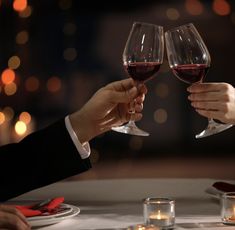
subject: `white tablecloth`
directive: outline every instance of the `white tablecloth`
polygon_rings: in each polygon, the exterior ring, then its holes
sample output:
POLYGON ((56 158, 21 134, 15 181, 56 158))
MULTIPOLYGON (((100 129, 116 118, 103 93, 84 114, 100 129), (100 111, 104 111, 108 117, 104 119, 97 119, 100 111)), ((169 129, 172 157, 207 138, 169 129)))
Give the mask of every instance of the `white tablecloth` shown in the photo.
POLYGON ((39 228, 46 230, 64 229, 73 230, 81 229, 85 230, 96 229, 100 230, 105 229, 126 229, 128 226, 143 223, 143 212, 142 199, 148 197, 169 197, 175 199, 176 204, 176 229, 206 229, 210 230, 235 229, 235 227, 226 226, 221 223, 220 214, 220 204, 218 200, 205 193, 205 189, 212 185, 217 180, 209 179, 127 179, 121 180, 105 180, 85 181, 63 182, 57 183, 31 192, 23 195, 12 200, 12 202, 25 202, 45 199, 50 197, 61 196, 65 196, 65 203, 75 205, 79 207, 81 211, 78 215, 74 217, 53 225, 41 227, 39 228))

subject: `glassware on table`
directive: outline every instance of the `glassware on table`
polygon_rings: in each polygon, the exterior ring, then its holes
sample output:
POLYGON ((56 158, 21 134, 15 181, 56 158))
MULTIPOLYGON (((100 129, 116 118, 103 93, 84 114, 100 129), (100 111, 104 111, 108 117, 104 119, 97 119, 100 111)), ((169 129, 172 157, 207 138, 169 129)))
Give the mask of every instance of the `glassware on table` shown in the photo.
MULTIPOLYGON (((199 33, 193 24, 189 23, 172 29, 165 32, 165 37, 167 53, 169 65, 172 70, 173 74, 180 80, 189 84, 192 84, 202 82, 207 73, 211 63, 211 60, 209 52, 204 42, 199 33)), ((208 119, 208 125, 205 130, 204 130, 195 136, 197 138, 201 138, 209 136, 223 131, 233 126, 234 125, 228 124, 218 123, 212 119, 208 119)))
POLYGON ((224 193, 221 197, 221 218, 223 223, 229 225, 235 225, 235 192, 227 192, 229 193, 224 193))
POLYGON ((143 207, 144 223, 147 225, 153 225, 158 227, 162 229, 171 229, 174 227, 175 223, 175 201, 169 198, 161 198, 153 197, 151 198, 147 198, 143 200, 143 207))
MULTIPOLYGON (((123 65, 129 77, 133 78, 133 79, 138 90, 139 85, 151 79, 159 70, 160 66, 163 62, 164 44, 164 36, 163 27, 156 25, 143 22, 134 22, 133 24, 126 43, 123 54, 123 65)), ((131 103, 131 117, 130 121, 126 124, 118 127, 113 127, 112 130, 123 133, 128 134, 143 136, 147 136, 150 134, 145 131, 138 128, 135 123, 133 119, 135 102, 131 103)))

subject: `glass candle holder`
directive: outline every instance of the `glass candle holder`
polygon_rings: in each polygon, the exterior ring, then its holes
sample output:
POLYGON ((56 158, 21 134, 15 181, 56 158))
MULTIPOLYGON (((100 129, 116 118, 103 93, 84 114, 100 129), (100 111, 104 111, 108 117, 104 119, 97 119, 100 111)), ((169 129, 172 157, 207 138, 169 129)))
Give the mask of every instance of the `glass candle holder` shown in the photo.
POLYGON ((137 225, 133 225, 128 227, 127 230, 160 230, 160 228, 156 226, 152 225, 138 224, 137 225))
POLYGON ((174 200, 167 198, 147 198, 143 200, 143 205, 144 223, 147 225, 153 225, 161 228, 162 229, 170 229, 174 227, 175 221, 175 204, 174 200))
POLYGON ((235 192, 230 192, 228 193, 224 193, 221 197, 221 214, 222 222, 225 224, 231 225, 235 225, 235 192))

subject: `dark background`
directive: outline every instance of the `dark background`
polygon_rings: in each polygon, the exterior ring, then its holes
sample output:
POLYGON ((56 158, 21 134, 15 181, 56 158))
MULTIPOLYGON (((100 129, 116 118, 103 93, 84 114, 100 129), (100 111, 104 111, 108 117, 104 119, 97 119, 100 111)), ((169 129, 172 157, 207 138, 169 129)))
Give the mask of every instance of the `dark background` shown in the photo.
MULTIPOLYGON (((183 24, 191 22, 195 25, 205 42, 211 54, 212 64, 205 81, 210 82, 227 82, 235 86, 234 68, 235 38, 235 24, 234 1, 200 1, 196 0, 182 1, 133 1, 83 1, 73 0, 28 1, 28 6, 32 11, 29 17, 22 17, 13 8, 13 1, 2 0, 0 6, 0 70, 2 71, 8 67, 8 61, 11 56, 16 55, 21 59, 21 65, 15 70, 18 89, 14 95, 8 96, 1 90, 1 109, 9 105, 14 111, 13 125, 21 111, 28 111, 34 119, 35 130, 42 128, 67 114, 80 108, 92 95, 99 88, 110 82, 127 77, 123 70, 121 57, 129 31, 134 21, 143 21, 164 26, 164 30, 183 24), (29 93, 25 88, 27 78, 36 76, 40 84, 38 89, 29 93), (47 89, 48 80, 55 75, 63 85, 54 93, 47 89), (17 44, 16 39, 17 34, 22 31, 28 32, 28 41, 24 44, 17 44), (66 61, 65 55, 67 51, 68 56, 66 61)), ((164 62, 156 77, 147 83, 148 91, 144 105, 143 118, 137 125, 150 133, 150 137, 138 137, 113 132, 109 132, 91 141, 93 162, 114 162, 118 159, 156 159, 194 159, 200 157, 210 159, 214 157, 231 159, 234 155, 235 143, 235 127, 214 136, 196 140, 194 136, 205 128, 207 124, 207 120, 196 113, 187 99, 188 94, 185 88, 189 86, 175 78, 169 69, 166 56, 164 62)), ((14 141, 11 137, 8 142, 14 141)))

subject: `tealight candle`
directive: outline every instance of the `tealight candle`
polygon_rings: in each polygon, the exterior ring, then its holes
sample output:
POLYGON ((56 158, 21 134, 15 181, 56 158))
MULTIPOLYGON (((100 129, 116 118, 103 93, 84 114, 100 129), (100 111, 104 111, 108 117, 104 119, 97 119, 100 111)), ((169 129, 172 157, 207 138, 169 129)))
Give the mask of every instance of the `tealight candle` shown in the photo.
POLYGON ((226 193, 222 195, 221 200, 221 214, 222 222, 225 224, 231 225, 235 225, 235 193, 233 192, 229 192, 231 193, 226 193))
POLYGON ((145 224, 152 225, 159 227, 162 229, 169 229, 174 227, 175 219, 175 209, 174 205, 175 205, 174 201, 168 198, 148 198, 144 200, 144 220, 145 224))

